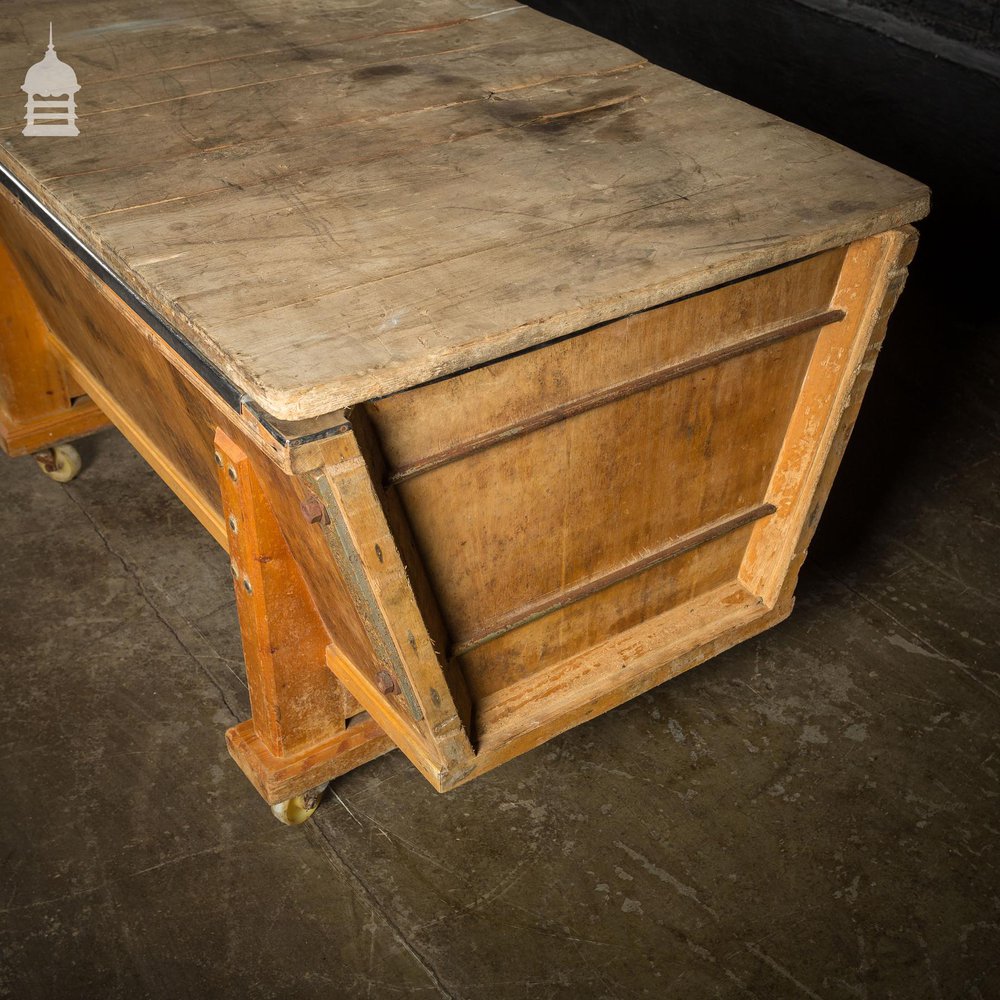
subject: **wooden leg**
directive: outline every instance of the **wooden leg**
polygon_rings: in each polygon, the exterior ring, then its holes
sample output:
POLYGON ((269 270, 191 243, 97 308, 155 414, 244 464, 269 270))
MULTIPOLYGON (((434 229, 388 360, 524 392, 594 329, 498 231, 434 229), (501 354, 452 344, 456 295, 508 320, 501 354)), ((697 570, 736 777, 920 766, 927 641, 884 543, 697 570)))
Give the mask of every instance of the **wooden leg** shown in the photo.
POLYGON ((325 651, 330 639, 247 454, 220 429, 214 439, 253 717, 227 732, 229 751, 264 798, 271 804, 283 802, 393 749, 393 743, 360 707, 325 666, 325 651))
POLYGON ((0 242, 0 445, 8 455, 21 455, 49 449, 53 444, 87 434, 108 425, 106 417, 62 367, 48 345, 48 328, 5 247, 0 242))

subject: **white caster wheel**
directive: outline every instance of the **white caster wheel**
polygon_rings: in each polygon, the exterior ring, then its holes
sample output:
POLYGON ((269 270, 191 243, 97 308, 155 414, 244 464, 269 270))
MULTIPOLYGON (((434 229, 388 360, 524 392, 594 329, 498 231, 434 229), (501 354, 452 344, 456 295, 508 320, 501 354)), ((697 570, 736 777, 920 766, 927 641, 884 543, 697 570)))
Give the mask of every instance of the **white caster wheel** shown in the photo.
POLYGON ((37 453, 33 456, 43 473, 56 482, 67 483, 73 480, 79 473, 82 467, 82 460, 76 448, 69 444, 61 444, 37 453))
POLYGON ((289 826, 302 824, 312 816, 317 808, 327 787, 327 782, 296 796, 271 806, 272 814, 282 823, 289 826))

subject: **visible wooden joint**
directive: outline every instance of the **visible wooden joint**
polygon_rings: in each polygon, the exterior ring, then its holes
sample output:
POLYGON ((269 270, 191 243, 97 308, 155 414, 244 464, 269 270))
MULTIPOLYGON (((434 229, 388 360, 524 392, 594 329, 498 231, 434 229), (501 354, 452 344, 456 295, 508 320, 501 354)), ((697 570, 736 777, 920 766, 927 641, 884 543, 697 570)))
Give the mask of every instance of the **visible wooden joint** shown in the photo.
MULTIPOLYGON (((393 745, 398 746, 431 784, 439 791, 443 790, 449 771, 428 754, 424 742, 407 727, 399 724, 398 716, 383 693, 359 670, 335 644, 331 642, 326 651, 326 664, 334 676, 370 707, 371 716, 391 735, 393 745)), ((462 725, 456 714, 455 721, 460 729, 462 725)))
POLYGON ((0 244, 0 446, 10 456, 25 455, 51 446, 56 443, 89 434, 108 425, 109 420, 93 401, 85 397, 51 349, 49 329, 6 247, 0 244))
POLYGON ((329 739, 289 756, 280 757, 272 754, 256 730, 251 719, 228 730, 226 736, 230 754, 265 800, 273 805, 340 776, 394 749, 394 743, 368 715, 362 714, 352 719, 346 728, 329 739))
POLYGON ((906 266, 915 252, 917 232, 909 226, 855 242, 848 248, 831 305, 847 315, 843 322, 820 331, 766 496, 777 509, 774 517, 756 526, 740 571, 741 582, 770 606, 789 598, 852 430, 864 392, 885 333, 887 319, 905 280, 906 266))
POLYGON ((325 650, 330 638, 247 453, 220 429, 215 435, 216 461, 244 651, 253 719, 228 733, 230 752, 266 798, 277 794, 279 802, 291 786, 301 791, 341 773, 383 752, 393 745, 371 719, 345 743, 343 739, 350 717, 359 715, 360 707, 325 666, 325 650))
MULTIPOLYGON (((474 753, 470 737, 470 708, 463 680, 446 657, 447 639, 438 609, 397 499, 379 493, 383 472, 376 444, 367 440, 364 454, 360 439, 370 432, 362 412, 355 414, 354 434, 343 436, 358 446, 358 463, 343 462, 313 475, 312 481, 331 514, 331 548, 347 558, 353 578, 355 598, 365 609, 371 638, 386 667, 390 669, 411 716, 436 748, 438 760, 431 769, 449 770, 471 759, 474 753)), ((371 701, 362 695, 360 700, 374 713, 371 701)))
POLYGON ((39 417, 27 419, 13 415, 0 408, 0 446, 8 456, 15 457, 33 453, 62 442, 88 435, 109 426, 109 421, 105 415, 91 399, 83 398, 64 409, 52 412, 39 417))

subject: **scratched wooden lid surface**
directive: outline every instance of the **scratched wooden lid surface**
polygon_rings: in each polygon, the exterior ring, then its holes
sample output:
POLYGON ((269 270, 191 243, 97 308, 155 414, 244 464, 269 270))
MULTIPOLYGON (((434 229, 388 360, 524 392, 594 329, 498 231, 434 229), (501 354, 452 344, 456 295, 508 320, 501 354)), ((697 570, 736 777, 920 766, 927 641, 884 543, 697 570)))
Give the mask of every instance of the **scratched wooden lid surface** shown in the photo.
POLYGON ((162 8, 135 0, 23 1, 0 12, 0 162, 206 357, 267 411, 286 420, 317 416, 819 250, 914 220, 927 212, 924 186, 833 143, 646 62, 634 53, 508 0, 333 0, 182 0, 162 8), (76 71, 79 137, 24 136, 24 74, 44 53, 51 19, 58 57, 76 71))

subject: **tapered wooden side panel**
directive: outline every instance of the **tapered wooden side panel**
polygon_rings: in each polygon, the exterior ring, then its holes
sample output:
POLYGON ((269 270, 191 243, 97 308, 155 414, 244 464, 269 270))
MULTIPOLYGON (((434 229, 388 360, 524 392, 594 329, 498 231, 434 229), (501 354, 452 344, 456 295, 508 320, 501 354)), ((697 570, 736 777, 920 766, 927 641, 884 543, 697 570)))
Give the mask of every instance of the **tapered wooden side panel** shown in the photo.
POLYGON ((902 234, 890 233, 646 315, 638 367, 624 368, 627 338, 600 343, 595 332, 368 406, 387 459, 383 480, 402 500, 471 693, 476 757, 471 771, 444 774, 443 788, 462 782, 760 631, 789 614, 799 565, 846 441, 888 312, 901 283, 902 234))
POLYGON ((6 212, 0 208, 0 445, 8 454, 17 455, 41 449, 55 442, 86 434, 107 425, 108 420, 67 374, 50 348, 48 329, 35 301, 17 269, 9 248, 14 236, 6 228, 6 212))
MULTIPOLYGON (((354 606, 362 609, 369 640, 381 661, 383 696, 382 710, 392 709, 389 723, 373 705, 372 711, 405 753, 416 743, 423 752, 410 758, 421 767, 426 759, 442 774, 470 768, 473 752, 463 713, 464 692, 455 690, 449 680, 446 650, 436 648, 431 616, 423 611, 409 573, 420 569, 406 563, 398 526, 395 532, 387 519, 385 505, 372 470, 353 431, 338 442, 338 450, 352 441, 351 453, 336 463, 332 462, 313 474, 313 483, 329 509, 331 524, 326 528, 330 547, 341 564, 343 574, 350 583, 354 606)), ((348 661, 344 682, 366 707, 380 688, 374 677, 362 674, 348 661), (351 687, 360 681, 364 690, 351 687)), ((330 664, 334 670, 343 657, 333 656, 330 664)))
POLYGON ((833 302, 848 314, 844 323, 821 331, 766 496, 776 507, 776 516, 755 527, 740 574, 743 584, 770 605, 792 596, 798 573, 844 451, 885 332, 887 319, 905 280, 905 269, 915 251, 916 233, 909 227, 861 240, 849 248, 833 302))
POLYGON ((444 616, 450 643, 474 698, 483 698, 737 577, 750 532, 747 518, 769 517, 765 494, 820 330, 840 324, 844 313, 830 305, 846 252, 842 248, 578 335, 518 357, 366 406, 387 458, 385 480, 400 498, 444 616), (674 548, 677 555, 657 563, 656 553, 674 548), (709 539, 700 535, 712 525, 721 527, 709 539))

